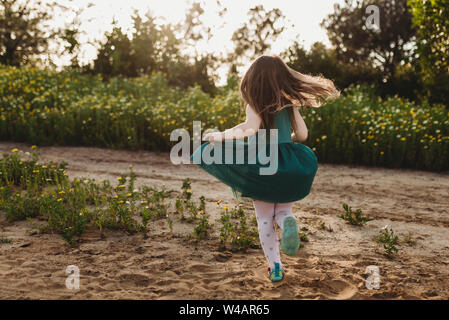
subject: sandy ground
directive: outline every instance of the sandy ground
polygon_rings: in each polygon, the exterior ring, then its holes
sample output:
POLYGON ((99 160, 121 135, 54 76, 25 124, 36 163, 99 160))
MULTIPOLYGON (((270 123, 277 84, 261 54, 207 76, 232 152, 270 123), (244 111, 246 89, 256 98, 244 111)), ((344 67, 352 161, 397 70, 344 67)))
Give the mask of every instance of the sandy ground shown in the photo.
MULTIPOLYGON (((216 235, 197 244, 185 238, 186 230, 192 230, 192 226, 175 222, 174 233, 170 233, 164 221, 152 224, 148 239, 141 234, 130 235, 120 232, 109 232, 103 240, 96 231, 87 232, 78 248, 70 248, 58 234, 29 235, 32 225, 27 221, 8 223, 0 212, 0 236, 11 239, 12 243, 0 244, 0 298, 5 299, 284 299, 449 299, 449 173, 441 174, 417 171, 320 164, 311 194, 305 199, 295 204, 294 211, 301 227, 307 227, 310 241, 294 256, 282 255, 286 275, 283 282, 275 284, 267 279, 267 266, 261 249, 250 249, 246 252, 220 252, 216 235), (377 252, 375 238, 381 228, 389 224, 401 238, 411 236, 415 241, 414 246, 401 241, 398 254, 391 259, 377 252), (336 216, 342 212, 343 201, 355 208, 361 208, 364 214, 375 219, 363 227, 350 226, 336 216), (65 286, 67 265, 79 266, 81 279, 79 290, 68 290, 65 286), (371 265, 378 266, 380 273, 380 289, 370 290, 365 286, 366 268, 371 265), (319 228, 321 221, 333 231, 319 228)), ((214 219, 218 214, 217 206, 213 202, 219 200, 231 206, 238 203, 232 196, 230 189, 194 165, 175 166, 171 164, 167 153, 121 151, 80 147, 42 147, 40 161, 69 162, 68 173, 70 177, 86 177, 115 180, 120 174, 128 172, 128 165, 133 163, 139 184, 158 186, 163 184, 179 191, 183 178, 191 178, 194 196, 205 195, 207 202, 207 209, 214 219)), ((10 151, 14 146, 24 150, 30 147, 24 144, 1 142, 0 151, 10 151)), ((252 213, 251 203, 247 202, 243 205, 252 213)))

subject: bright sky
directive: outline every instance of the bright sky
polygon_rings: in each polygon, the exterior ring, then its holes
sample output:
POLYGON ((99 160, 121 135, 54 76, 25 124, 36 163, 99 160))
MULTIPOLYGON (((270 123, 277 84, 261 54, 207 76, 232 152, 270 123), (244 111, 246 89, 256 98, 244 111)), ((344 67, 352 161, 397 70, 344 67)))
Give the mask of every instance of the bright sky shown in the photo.
MULTIPOLYGON (((320 28, 320 23, 326 15, 332 12, 335 3, 342 3, 343 0, 247 0, 220 0, 222 6, 228 10, 223 17, 218 17, 219 8, 216 0, 198 0, 205 11, 202 17, 203 23, 212 29, 213 38, 208 41, 204 41, 197 50, 218 54, 228 52, 234 48, 231 38, 234 31, 247 21, 247 13, 250 8, 260 4, 267 10, 279 8, 287 19, 287 24, 294 27, 287 28, 272 47, 271 53, 277 54, 290 46, 295 39, 308 47, 317 40, 329 44, 324 28, 320 28)), ((150 9, 153 15, 160 17, 167 22, 176 23, 183 21, 187 10, 193 0, 61 0, 57 0, 57 2, 79 8, 85 8, 82 18, 81 30, 87 34, 81 38, 82 45, 81 62, 89 61, 96 57, 96 47, 87 43, 102 38, 103 33, 112 29, 111 20, 115 17, 124 30, 130 31, 132 23, 131 18, 134 8, 139 10, 142 15, 150 9), (88 3, 93 3, 94 7, 87 8, 88 3)), ((61 25, 67 17, 61 16, 54 22, 61 25)), ((62 59, 60 64, 67 64, 67 60, 62 59)))

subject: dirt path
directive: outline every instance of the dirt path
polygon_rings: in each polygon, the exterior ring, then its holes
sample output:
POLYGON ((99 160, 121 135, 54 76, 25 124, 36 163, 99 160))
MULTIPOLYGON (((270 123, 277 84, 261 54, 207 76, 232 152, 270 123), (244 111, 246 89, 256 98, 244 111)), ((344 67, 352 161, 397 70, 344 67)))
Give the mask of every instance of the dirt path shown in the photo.
MULTIPOLYGON (((320 164, 311 194, 294 206, 295 212, 301 227, 307 227, 310 241, 294 257, 282 256, 287 273, 283 282, 274 285, 266 278, 266 264, 261 249, 251 249, 246 253, 219 252, 216 237, 196 245, 183 236, 191 225, 176 224, 172 235, 163 221, 153 224, 149 239, 140 234, 131 236, 121 233, 108 233, 106 239, 101 239, 96 232, 87 232, 79 248, 70 248, 59 235, 29 235, 30 222, 7 223, 0 213, 0 235, 12 239, 12 243, 0 244, 0 298, 13 299, 33 298, 69 299, 332 299, 398 298, 449 299, 449 175, 417 171, 320 164), (402 241, 397 255, 391 259, 375 252, 375 238, 381 228, 389 224, 401 239, 409 235, 416 241, 413 246, 402 241), (362 228, 351 226, 335 216, 343 211, 341 207, 344 201, 354 208, 361 208, 364 214, 375 219, 362 228), (66 269, 68 265, 78 265, 81 275, 81 288, 77 292, 65 289, 66 269), (366 266, 377 265, 380 271, 380 290, 368 290, 365 285, 366 266), (323 222, 334 231, 329 231, 319 226, 323 222)), ((88 177, 115 180, 119 175, 128 171, 129 164, 134 164, 138 184, 162 185, 179 190, 183 179, 187 177, 191 179, 194 196, 205 195, 208 212, 215 218, 219 212, 213 201, 221 200, 231 206, 237 204, 229 188, 193 165, 176 166, 171 164, 167 153, 121 151, 80 147, 41 147, 41 161, 69 162, 68 173, 70 177, 88 177)), ((30 149, 24 144, 1 142, 0 151, 9 151, 13 148, 30 149)), ((243 204, 252 213, 251 202, 243 204)))

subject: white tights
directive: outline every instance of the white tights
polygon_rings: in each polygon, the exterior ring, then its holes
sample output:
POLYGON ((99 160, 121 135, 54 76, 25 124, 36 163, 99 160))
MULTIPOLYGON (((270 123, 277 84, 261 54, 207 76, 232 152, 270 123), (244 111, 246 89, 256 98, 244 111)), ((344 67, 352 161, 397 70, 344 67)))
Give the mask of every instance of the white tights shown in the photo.
POLYGON ((274 227, 274 220, 281 229, 283 229, 284 218, 291 217, 295 218, 292 212, 292 209, 294 202, 286 203, 271 203, 255 200, 253 202, 256 214, 258 225, 260 241, 265 255, 271 269, 274 269, 274 263, 278 262, 281 268, 282 264, 280 260, 279 243, 278 237, 274 227))

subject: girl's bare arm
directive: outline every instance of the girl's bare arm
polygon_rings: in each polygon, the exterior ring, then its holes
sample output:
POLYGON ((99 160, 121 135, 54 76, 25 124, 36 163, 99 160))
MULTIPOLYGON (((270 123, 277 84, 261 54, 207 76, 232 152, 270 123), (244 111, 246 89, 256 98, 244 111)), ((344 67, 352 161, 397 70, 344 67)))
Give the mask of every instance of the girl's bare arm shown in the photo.
POLYGON ((292 134, 292 140, 295 141, 301 142, 301 143, 306 141, 308 136, 308 130, 306 125, 302 117, 299 112, 298 108, 294 107, 293 109, 294 113, 294 117, 297 127, 296 131, 292 134))
POLYGON ((228 129, 223 132, 216 132, 207 134, 204 138, 204 140, 215 141, 229 140, 236 139, 241 139, 255 134, 259 128, 261 124, 261 119, 255 111, 247 104, 246 111, 246 118, 245 122, 239 124, 232 128, 228 129))

